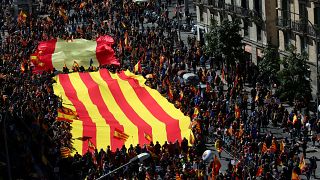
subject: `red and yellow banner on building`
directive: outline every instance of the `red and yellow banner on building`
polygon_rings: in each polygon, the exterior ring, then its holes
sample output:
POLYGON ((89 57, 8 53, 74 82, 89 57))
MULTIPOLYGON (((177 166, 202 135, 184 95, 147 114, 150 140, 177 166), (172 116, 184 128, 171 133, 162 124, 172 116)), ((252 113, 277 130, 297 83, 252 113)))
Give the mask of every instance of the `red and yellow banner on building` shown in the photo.
POLYGON ((54 92, 57 96, 62 97, 63 103, 66 108, 69 108, 77 113, 78 119, 72 121, 72 134, 74 139, 74 147, 80 154, 84 154, 88 149, 88 141, 76 140, 82 137, 90 137, 90 141, 99 149, 106 148, 109 144, 113 150, 120 148, 124 145, 128 147, 132 144, 149 144, 151 140, 155 142, 157 141, 161 144, 167 141, 181 141, 184 137, 188 139, 190 134, 189 123, 190 125, 190 118, 184 115, 181 111, 177 109, 155 90, 148 87, 144 84, 145 80, 142 76, 136 75, 128 71, 117 74, 110 73, 107 69, 103 69, 97 72, 83 73, 59 74, 56 78, 57 83, 54 86, 54 92))

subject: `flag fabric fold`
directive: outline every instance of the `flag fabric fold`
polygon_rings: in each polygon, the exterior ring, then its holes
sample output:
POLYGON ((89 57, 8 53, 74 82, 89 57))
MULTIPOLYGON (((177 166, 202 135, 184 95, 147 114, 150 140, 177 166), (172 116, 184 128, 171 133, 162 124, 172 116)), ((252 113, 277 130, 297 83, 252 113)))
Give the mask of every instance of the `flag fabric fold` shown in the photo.
POLYGON ((88 68, 92 65, 96 67, 100 65, 120 65, 119 61, 115 57, 115 53, 111 46, 114 42, 113 38, 107 35, 105 36, 99 36, 96 40, 76 39, 68 42, 64 40, 60 39, 56 39, 45 41, 41 41, 38 46, 36 52, 33 53, 30 58, 31 62, 35 65, 34 66, 33 72, 39 72, 47 70, 51 70, 54 68, 57 70, 62 71, 65 65, 68 69, 72 69, 74 62, 77 62, 79 66, 83 66, 84 68, 88 68))
POLYGON ((188 128, 190 121, 190 117, 186 116, 157 91, 149 87, 144 84, 146 80, 143 76, 134 74, 128 71, 122 72, 118 74, 114 74, 105 69, 102 69, 97 72, 74 73, 66 74, 60 74, 55 77, 57 83, 53 85, 55 94, 63 99, 64 106, 74 111, 79 119, 71 123, 72 128, 71 132, 74 138, 74 147, 79 154, 83 154, 87 152, 89 145, 93 144, 97 149, 111 147, 112 151, 117 148, 121 148, 124 144, 128 147, 132 144, 148 144, 152 141, 157 141, 160 143, 169 142, 180 141, 184 138, 189 138, 191 129, 188 128), (90 142, 78 140, 77 137, 90 137, 90 142))

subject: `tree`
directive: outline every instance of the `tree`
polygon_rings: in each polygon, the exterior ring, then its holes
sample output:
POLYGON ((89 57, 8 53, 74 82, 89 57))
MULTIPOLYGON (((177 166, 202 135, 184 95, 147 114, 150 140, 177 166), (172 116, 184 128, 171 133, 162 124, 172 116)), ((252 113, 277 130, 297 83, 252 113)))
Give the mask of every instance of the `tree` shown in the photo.
POLYGON ((238 19, 234 19, 234 21, 225 20, 221 22, 220 27, 215 21, 206 35, 207 45, 205 49, 207 54, 212 56, 216 59, 222 59, 227 66, 226 68, 235 67, 236 63, 242 63, 244 59, 244 53, 242 39, 243 39, 239 32, 241 31, 240 22, 238 19))
POLYGON ((277 48, 273 46, 269 45, 263 50, 263 55, 264 53, 262 60, 259 62, 258 63, 259 74, 258 79, 259 82, 266 85, 269 85, 277 82, 277 74, 280 69, 280 60, 278 55, 277 48))
POLYGON ((278 73, 278 77, 280 81, 280 85, 276 92, 279 98, 284 101, 289 101, 292 105, 294 100, 303 101, 307 103, 312 98, 311 91, 310 72, 309 67, 307 63, 308 57, 306 53, 298 54, 295 51, 295 47, 291 46, 288 51, 289 55, 284 57, 281 62, 283 69, 278 73))

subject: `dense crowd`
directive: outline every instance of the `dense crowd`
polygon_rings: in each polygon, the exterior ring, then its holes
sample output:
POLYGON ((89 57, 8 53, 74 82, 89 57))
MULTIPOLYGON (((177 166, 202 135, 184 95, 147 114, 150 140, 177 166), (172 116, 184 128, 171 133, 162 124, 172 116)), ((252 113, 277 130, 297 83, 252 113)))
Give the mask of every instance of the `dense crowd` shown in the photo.
MULTIPOLYGON (((239 64, 232 68, 228 68, 208 57, 203 51, 202 44, 196 41, 194 37, 189 37, 187 42, 180 41, 174 21, 180 13, 176 10, 172 19, 168 8, 174 9, 176 2, 155 0, 139 3, 135 3, 130 0, 91 0, 87 1, 74 0, 64 3, 58 3, 54 1, 41 4, 37 10, 18 20, 10 11, 11 3, 2 3, 0 18, 1 22, 0 75, 1 98, 0 105, 1 134, 0 169, 6 180, 9 165, 13 179, 95 179, 127 162, 133 157, 143 152, 151 153, 151 157, 142 163, 135 162, 109 177, 120 179, 203 179, 213 169, 202 160, 202 155, 206 148, 205 142, 215 143, 217 150, 227 151, 235 161, 228 164, 227 171, 222 171, 215 177, 219 179, 290 179, 293 171, 310 177, 317 167, 316 158, 308 157, 306 150, 308 141, 313 141, 313 146, 319 145, 320 122, 303 107, 296 105, 290 113, 273 94, 270 88, 256 82, 258 71, 253 63, 239 64), (67 39, 79 38, 92 39, 105 34, 113 36, 115 40, 114 48, 117 56, 121 62, 121 66, 94 67, 88 71, 105 67, 114 72, 127 69, 133 71, 135 65, 139 60, 142 65, 142 75, 147 78, 147 85, 157 90, 191 119, 190 125, 193 130, 195 141, 185 139, 181 142, 169 142, 161 145, 157 142, 141 145, 124 146, 112 153, 110 147, 81 155, 76 153, 73 157, 63 158, 60 151, 61 146, 72 148, 72 138, 69 122, 55 121, 57 109, 61 104, 61 100, 53 94, 52 85, 55 81, 51 78, 58 72, 54 71, 32 74, 33 63, 28 59, 40 41, 56 38, 67 39), (270 125, 283 128, 283 133, 290 133, 290 138, 278 139, 267 129, 270 125), (187 72, 193 72, 199 79, 195 81, 183 79, 182 75, 187 72), (310 162, 301 168, 300 161, 301 153, 310 162), (144 27, 146 22, 151 22, 152 27, 144 27)), ((74 70, 64 70, 65 74, 74 70)), ((82 68, 75 71, 87 71, 82 68)))

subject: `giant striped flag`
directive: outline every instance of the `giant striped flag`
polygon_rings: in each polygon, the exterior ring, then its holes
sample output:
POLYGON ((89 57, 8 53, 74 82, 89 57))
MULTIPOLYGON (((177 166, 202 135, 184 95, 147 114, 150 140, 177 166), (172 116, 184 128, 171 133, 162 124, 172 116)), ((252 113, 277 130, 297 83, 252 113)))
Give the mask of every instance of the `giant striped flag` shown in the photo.
POLYGON ((88 142, 79 140, 79 137, 91 137, 90 141, 99 149, 105 148, 110 144, 112 151, 125 145, 148 144, 152 141, 161 143, 167 142, 181 141, 184 137, 188 139, 191 131, 188 127, 190 123, 190 118, 177 109, 170 103, 157 91, 148 87, 144 84, 146 80, 142 76, 134 74, 128 71, 122 72, 118 74, 114 74, 105 69, 99 70, 101 71, 88 73, 80 73, 60 74, 55 77, 57 83, 54 86, 54 92, 57 96, 62 97, 64 106, 76 112, 79 118, 72 121, 72 128, 71 132, 75 140, 73 144, 75 149, 80 153, 84 154, 88 148, 88 142))
POLYGON ((107 36, 101 36, 94 41, 93 40, 79 39, 75 39, 67 41, 60 39, 56 39, 45 41, 40 42, 35 53, 33 54, 31 59, 33 64, 35 65, 34 72, 40 72, 44 70, 50 70, 54 69, 62 71, 64 66, 67 66, 70 70, 75 62, 81 66, 87 68, 91 65, 96 67, 100 65, 109 65, 113 64, 115 65, 119 65, 119 61, 114 57, 114 51, 111 46, 114 42, 113 37, 105 35, 107 36))

